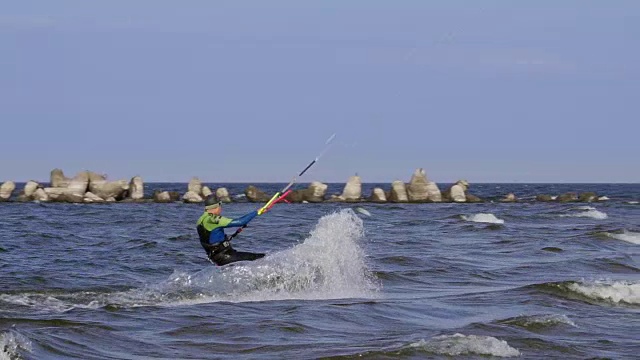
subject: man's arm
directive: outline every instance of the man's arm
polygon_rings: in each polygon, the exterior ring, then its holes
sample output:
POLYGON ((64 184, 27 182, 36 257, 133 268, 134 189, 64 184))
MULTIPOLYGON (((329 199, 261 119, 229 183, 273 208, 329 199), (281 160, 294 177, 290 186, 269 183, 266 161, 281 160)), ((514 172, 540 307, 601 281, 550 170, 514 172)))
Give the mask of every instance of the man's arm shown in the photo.
POLYGON ((254 218, 258 215, 257 210, 249 213, 239 218, 231 220, 232 219, 225 218, 221 218, 219 224, 223 227, 241 227, 246 225, 254 218))

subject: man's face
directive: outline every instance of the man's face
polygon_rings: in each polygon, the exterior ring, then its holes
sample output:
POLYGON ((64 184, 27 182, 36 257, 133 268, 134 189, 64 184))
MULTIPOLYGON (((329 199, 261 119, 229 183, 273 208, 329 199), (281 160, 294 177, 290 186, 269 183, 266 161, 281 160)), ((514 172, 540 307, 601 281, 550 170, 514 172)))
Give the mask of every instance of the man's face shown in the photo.
POLYGON ((219 206, 217 207, 212 209, 208 209, 207 212, 213 215, 220 215, 221 213, 221 206, 219 206))

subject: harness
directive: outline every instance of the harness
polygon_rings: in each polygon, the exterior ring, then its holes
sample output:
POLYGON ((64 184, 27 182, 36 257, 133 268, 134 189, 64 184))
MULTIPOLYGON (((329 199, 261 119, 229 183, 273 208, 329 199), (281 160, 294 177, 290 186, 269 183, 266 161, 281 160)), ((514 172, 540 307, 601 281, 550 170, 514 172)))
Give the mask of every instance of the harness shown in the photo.
MULTIPOLYGON (((199 237, 201 245, 205 250, 209 256, 219 253, 225 250, 230 247, 230 242, 231 238, 225 234, 225 240, 219 243, 215 244, 210 244, 209 240, 211 232, 206 229, 202 223, 197 226, 197 230, 199 237)), ((218 223, 220 218, 219 216, 216 216, 212 219, 214 223, 218 223)))

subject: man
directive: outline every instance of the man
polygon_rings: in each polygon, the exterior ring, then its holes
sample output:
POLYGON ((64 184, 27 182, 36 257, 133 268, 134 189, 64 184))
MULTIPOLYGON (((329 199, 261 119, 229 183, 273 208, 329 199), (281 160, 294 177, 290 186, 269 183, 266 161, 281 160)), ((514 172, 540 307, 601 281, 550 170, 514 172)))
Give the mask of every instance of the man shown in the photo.
POLYGON ((237 251, 231 247, 229 236, 225 234, 224 228, 231 227, 245 227, 254 217, 258 215, 258 211, 253 211, 237 219, 232 219, 221 216, 222 206, 221 202, 216 201, 215 196, 210 196, 205 201, 205 211, 197 221, 197 229, 199 236, 201 245, 205 250, 209 259, 214 263, 219 266, 225 265, 237 261, 252 261, 264 257, 266 254, 259 253, 241 252, 237 251))

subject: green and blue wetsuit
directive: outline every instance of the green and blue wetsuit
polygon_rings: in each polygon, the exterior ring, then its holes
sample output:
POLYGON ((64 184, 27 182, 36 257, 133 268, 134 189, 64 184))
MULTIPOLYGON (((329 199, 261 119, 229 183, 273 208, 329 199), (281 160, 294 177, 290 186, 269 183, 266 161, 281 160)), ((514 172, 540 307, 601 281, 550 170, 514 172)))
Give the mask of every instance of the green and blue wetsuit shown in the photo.
POLYGON ((253 260, 264 257, 265 254, 242 252, 237 251, 232 248, 229 242, 228 236, 224 233, 224 228, 235 227, 242 227, 248 224, 257 215, 257 211, 253 211, 237 219, 232 219, 211 214, 207 212, 203 213, 197 222, 197 229, 201 244, 211 261, 220 266, 236 261, 253 260))

